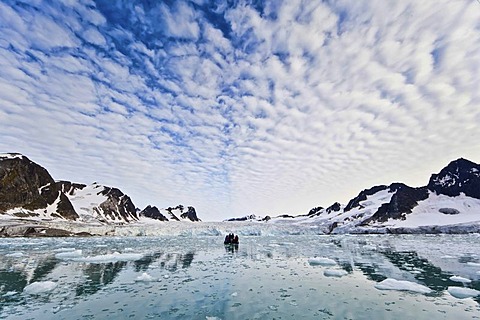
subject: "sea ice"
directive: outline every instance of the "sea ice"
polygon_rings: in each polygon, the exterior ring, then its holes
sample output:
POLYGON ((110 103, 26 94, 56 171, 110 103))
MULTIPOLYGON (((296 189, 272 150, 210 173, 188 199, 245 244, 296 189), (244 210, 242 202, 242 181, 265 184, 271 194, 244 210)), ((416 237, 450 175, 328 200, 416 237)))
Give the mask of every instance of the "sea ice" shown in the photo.
POLYGON ((480 267, 480 263, 472 262, 467 262, 466 264, 470 266, 479 267, 480 267))
POLYGON ((473 297, 480 295, 480 291, 474 289, 461 287, 448 287, 448 290, 449 294, 456 298, 463 299, 473 297))
POLYGON ((25 255, 21 252, 15 252, 5 255, 7 257, 22 257, 25 255))
POLYGON ((344 270, 340 270, 328 269, 324 271, 324 275, 328 277, 342 277, 348 274, 348 272, 344 270))
POLYGON ((449 279, 452 281, 464 283, 470 283, 473 281, 471 280, 463 277, 457 276, 451 276, 449 279))
POLYGON ((35 282, 28 285, 24 288, 23 292, 27 294, 36 295, 50 292, 55 289, 58 285, 54 282, 50 281, 42 281, 38 282, 35 282))
POLYGON ((308 262, 311 265, 315 265, 328 266, 332 266, 337 265, 336 261, 333 260, 329 258, 323 257, 315 257, 309 259, 308 262))
POLYGON ((97 263, 108 263, 122 261, 136 261, 142 258, 144 254, 130 253, 123 253, 113 252, 115 253, 102 255, 82 257, 71 258, 71 260, 78 262, 97 263))
POLYGON ((59 248, 52 250, 55 252, 67 252, 74 251, 77 249, 70 247, 63 247, 59 248))
POLYGON ((442 258, 440 259, 455 259, 456 257, 449 255, 444 255, 440 257, 442 258))
POLYGON ((144 273, 136 278, 135 281, 142 282, 148 282, 155 281, 155 279, 147 273, 145 271, 144 273))
POLYGON ((15 291, 10 291, 6 292, 3 296, 5 297, 8 297, 16 295, 18 293, 15 291))
POLYGON ((75 250, 71 251, 66 251, 55 254, 56 259, 73 260, 82 257, 82 250, 75 250))
POLYGON ((403 281, 390 278, 388 278, 379 283, 375 284, 375 288, 379 289, 380 290, 387 290, 408 291, 420 293, 430 293, 431 289, 422 285, 413 282, 407 281, 403 281))

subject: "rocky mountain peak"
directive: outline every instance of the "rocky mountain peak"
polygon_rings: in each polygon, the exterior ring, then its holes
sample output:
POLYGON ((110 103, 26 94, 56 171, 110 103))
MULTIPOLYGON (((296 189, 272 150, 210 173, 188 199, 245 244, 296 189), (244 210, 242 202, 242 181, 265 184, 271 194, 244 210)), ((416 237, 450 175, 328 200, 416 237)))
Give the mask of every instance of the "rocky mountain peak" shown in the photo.
POLYGON ((0 211, 7 212, 5 211, 13 210, 12 214, 18 216, 33 216, 41 214, 61 217, 67 219, 76 220, 78 216, 68 198, 61 192, 60 188, 55 182, 46 169, 35 163, 23 155, 14 153, 0 155, 0 211))
POLYGON ((367 200, 367 197, 375 194, 380 191, 385 190, 389 187, 382 185, 378 185, 380 186, 375 186, 371 188, 361 191, 355 198, 351 199, 343 211, 347 212, 356 207, 360 207, 360 202, 367 200))
POLYGON ((201 221, 197 216, 196 212, 194 207, 190 206, 188 206, 187 209, 187 211, 181 214, 181 218, 183 219, 187 219, 191 221, 201 221))
POLYGON ((168 221, 168 218, 164 216, 156 206, 153 206, 149 205, 143 209, 139 214, 141 216, 147 217, 153 219, 159 220, 162 221, 168 221))
POLYGON ((432 175, 427 186, 429 190, 437 194, 441 194, 453 197, 453 196, 457 196, 461 193, 474 198, 480 199, 480 165, 465 159, 461 158, 451 162, 437 174, 432 175))

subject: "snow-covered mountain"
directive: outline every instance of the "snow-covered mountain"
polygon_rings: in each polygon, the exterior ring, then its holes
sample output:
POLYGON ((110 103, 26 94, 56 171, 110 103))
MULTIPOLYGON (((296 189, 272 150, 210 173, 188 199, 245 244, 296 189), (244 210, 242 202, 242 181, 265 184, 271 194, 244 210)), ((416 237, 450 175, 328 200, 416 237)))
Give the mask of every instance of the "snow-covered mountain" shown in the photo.
POLYGON ((279 223, 314 224, 322 229, 324 233, 393 233, 426 232, 430 233, 443 232, 469 232, 469 230, 477 230, 480 225, 480 165, 461 158, 450 163, 437 174, 432 175, 427 186, 418 188, 413 188, 401 183, 394 183, 388 186, 382 185, 373 187, 362 191, 346 205, 335 203, 328 208, 316 207, 310 210, 308 214, 293 217, 285 215, 260 219, 269 223, 279 223))
POLYGON ((130 222, 138 219, 135 207, 131 199, 117 188, 113 188, 94 183, 90 185, 78 184, 67 181, 58 181, 56 183, 71 202, 81 221, 87 222, 96 221, 113 223, 120 222, 130 222))
POLYGON ((252 215, 247 215, 242 217, 236 218, 232 218, 224 220, 225 221, 262 221, 264 218, 257 216, 254 214, 250 214, 252 215))
MULTIPOLYGON (((0 154, 0 215, 6 217, 25 218, 31 220, 55 220, 55 219, 93 223, 121 224, 138 221, 139 217, 135 206, 129 196, 125 194, 119 189, 105 186, 95 183, 90 185, 75 183, 68 181, 55 181, 46 169, 35 163, 25 156, 15 153, 0 154)), ((189 206, 186 211, 182 205, 177 207, 164 209, 166 217, 163 221, 174 220, 182 220, 199 221, 194 208, 189 206)), ((148 213, 143 216, 149 217, 148 213)))
POLYGON ((157 207, 148 205, 147 207, 140 212, 140 216, 144 216, 145 217, 162 221, 180 221, 184 220, 189 221, 201 221, 197 216, 194 207, 189 206, 186 211, 184 205, 179 205, 176 207, 170 207, 163 209, 158 209, 157 207))

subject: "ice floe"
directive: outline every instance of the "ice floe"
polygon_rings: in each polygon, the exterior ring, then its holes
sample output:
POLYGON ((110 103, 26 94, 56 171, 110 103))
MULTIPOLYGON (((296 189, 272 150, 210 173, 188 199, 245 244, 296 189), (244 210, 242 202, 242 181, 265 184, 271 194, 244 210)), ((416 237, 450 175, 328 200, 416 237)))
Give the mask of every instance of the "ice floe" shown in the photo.
POLYGON ((454 256, 448 255, 444 255, 440 257, 442 258, 440 259, 456 259, 456 257, 454 256))
POLYGON ((427 287, 414 282, 401 280, 397 280, 392 278, 388 278, 374 285, 376 289, 382 290, 386 290, 407 291, 421 293, 430 293, 432 290, 427 287))
POLYGON ((474 289, 461 287, 448 287, 447 292, 448 290, 449 294, 456 298, 461 299, 463 299, 473 297, 480 295, 480 291, 474 289))
POLYGON ((55 257, 58 259, 71 260, 76 259, 82 257, 82 250, 74 250, 72 251, 66 251, 55 254, 55 257))
POLYGON ((472 262, 467 262, 466 264, 470 266, 479 267, 480 267, 480 263, 472 262))
POLYGON ((451 276, 449 279, 452 281, 456 282, 467 283, 471 283, 472 281, 472 280, 459 276, 451 276))
POLYGON ((20 257, 23 257, 24 256, 23 252, 14 252, 12 253, 7 254, 4 256, 14 258, 20 257))
POLYGON ((348 272, 344 270, 326 269, 323 274, 328 277, 342 277, 349 274, 348 273, 348 272))
POLYGON ((336 261, 329 258, 323 257, 313 257, 308 260, 308 263, 311 265, 332 266, 337 265, 336 261))
POLYGON ((148 282, 155 281, 155 278, 154 278, 147 273, 145 271, 144 273, 136 278, 135 281, 140 282, 148 282))
POLYGON ((36 295, 53 291, 57 286, 58 285, 54 282, 50 281, 42 281, 38 282, 34 282, 28 285, 24 288, 23 292, 27 294, 36 295))
POLYGON ((110 254, 91 256, 90 256, 79 258, 74 259, 74 261, 82 262, 97 263, 106 263, 122 261, 135 261, 140 260, 144 256, 143 254, 133 253, 121 253, 115 252, 111 254, 110 254))
POLYGON ((76 249, 72 247, 63 247, 55 249, 52 251, 57 252, 68 252, 75 251, 76 249))

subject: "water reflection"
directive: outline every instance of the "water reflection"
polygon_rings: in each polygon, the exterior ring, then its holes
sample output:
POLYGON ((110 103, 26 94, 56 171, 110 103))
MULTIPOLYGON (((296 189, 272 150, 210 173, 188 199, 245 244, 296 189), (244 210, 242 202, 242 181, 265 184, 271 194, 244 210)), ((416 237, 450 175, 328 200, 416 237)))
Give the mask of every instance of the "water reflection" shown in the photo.
MULTIPOLYGON (((15 257, 8 256, 0 261, 0 311, 11 303, 24 301, 22 293, 26 286, 32 283, 42 281, 49 281, 60 282, 60 278, 74 281, 73 286, 76 297, 86 297, 96 293, 108 285, 114 283, 120 273, 131 265, 134 271, 138 273, 147 271, 151 268, 173 272, 180 268, 185 269, 191 267, 195 257, 195 251, 191 250, 186 253, 166 253, 162 251, 143 254, 139 259, 132 261, 122 261, 99 263, 78 262, 74 260, 63 260, 55 257, 54 253, 36 253, 32 252, 28 255, 15 257), (66 274, 59 275, 58 268, 69 270, 66 274), (81 276, 75 275, 77 269, 81 272, 81 276)), ((90 252, 97 255, 100 252, 97 247, 90 252)), ((102 249, 102 253, 107 254, 108 250, 102 249)), ((83 252, 84 256, 87 256, 87 252, 83 252)))
POLYGON ((388 277, 376 271, 378 270, 373 266, 369 264, 359 263, 355 263, 355 266, 359 268, 365 275, 368 279, 376 282, 380 282, 386 279, 388 277))
POLYGON ((84 274, 86 275, 87 281, 78 285, 76 289, 76 296, 81 296, 94 294, 105 286, 113 282, 116 277, 119 273, 127 264, 126 262, 113 262, 115 263, 97 264, 89 264, 84 270, 84 274))
POLYGON ((30 282, 35 282, 40 280, 45 277, 53 271, 59 262, 59 260, 53 257, 48 257, 48 258, 41 260, 36 268, 34 269, 33 276, 30 282))
POLYGON ((171 272, 176 272, 179 267, 180 264, 182 269, 190 267, 195 255, 195 252, 191 251, 185 254, 173 253, 168 253, 163 256, 163 260, 160 263, 160 267, 171 272))
POLYGON ((183 255, 180 256, 180 260, 182 264, 182 268, 188 268, 190 267, 195 255, 195 253, 193 252, 188 252, 187 254, 183 255))
POLYGON ((238 252, 239 245, 237 244, 225 244, 224 246, 227 253, 233 253, 238 252))
POLYGON ((19 301, 19 296, 12 293, 17 293, 22 291, 28 283, 27 276, 25 273, 19 271, 7 270, 0 270, 0 310, 2 310, 5 305, 11 302, 15 302, 19 301))
POLYGON ((441 268, 437 267, 424 258, 419 257, 417 252, 402 252, 386 251, 381 253, 394 265, 400 269, 410 273, 421 283, 433 290, 435 295, 440 295, 450 286, 454 286, 458 285, 458 282, 451 281, 450 278, 453 274, 447 272, 443 272, 441 268))
MULTIPOLYGON (((103 303, 110 306, 109 312, 115 312, 114 307, 129 308, 137 313, 137 318, 146 318, 140 312, 139 305, 148 306, 154 319, 160 314, 168 318, 187 318, 198 310, 220 310, 218 314, 214 312, 207 313, 201 318, 218 316, 223 319, 228 314, 234 319, 251 318, 276 318, 275 313, 289 305, 293 312, 281 314, 278 318, 292 318, 302 305, 302 312, 309 318, 309 308, 318 314, 338 318, 349 318, 347 313, 340 317, 337 311, 342 308, 340 297, 345 296, 346 305, 363 298, 366 304, 377 299, 396 296, 375 289, 374 284, 388 278, 415 281, 432 289, 433 293, 429 296, 402 293, 402 299, 426 299, 434 304, 457 301, 444 291, 450 286, 465 286, 449 279, 454 275, 467 277, 467 271, 473 281, 464 287, 480 290, 479 276, 475 277, 474 265, 466 263, 479 261, 474 253, 462 252, 446 262, 432 253, 428 253, 420 246, 411 250, 398 239, 394 238, 343 237, 314 239, 290 236, 282 238, 246 238, 241 247, 237 245, 221 247, 215 239, 203 238, 199 240, 171 239, 162 240, 161 251, 143 241, 118 239, 87 240, 75 249, 82 249, 82 257, 94 256, 100 253, 111 256, 113 250, 121 252, 123 247, 128 261, 111 261, 104 263, 68 260, 55 258, 55 251, 46 247, 39 251, 38 246, 22 249, 24 256, 7 256, 8 250, 0 248, 0 317, 12 317, 21 310, 32 318, 28 312, 41 309, 48 303, 51 310, 53 304, 70 305, 80 314, 87 309, 97 311, 91 304, 97 302, 97 307, 103 310, 103 303), (21 294, 26 285, 39 281, 53 281, 58 285, 56 290, 40 297, 21 294), (312 266, 306 261, 313 256, 334 259, 338 265, 332 266, 312 266), (344 269, 349 274, 338 278, 325 276, 324 271, 328 269, 344 269), (251 299, 258 301, 269 300, 266 311, 259 306, 245 307, 251 299), (318 307, 305 304, 318 295, 322 304, 318 307), (249 314, 250 309, 257 310, 255 314, 249 314), (180 309, 179 296, 183 301, 180 309), (244 313, 234 313, 242 309, 244 313)), ((60 312, 57 319, 64 319, 69 314, 60 312)), ((424 243, 432 244, 434 240, 421 238, 424 243)), ((151 243, 157 245, 159 239, 152 239, 151 243)), ((380 304, 371 303, 369 307, 374 308, 380 304)), ((396 307, 390 303, 389 308, 394 311, 396 307)), ((476 297, 475 301, 480 304, 480 297, 476 297)), ((454 252, 442 252, 453 256, 454 252)), ((458 300, 460 306, 466 300, 458 300)), ((379 319, 386 315, 377 314, 379 319)), ((111 315, 104 313, 105 319, 111 315)))
POLYGON ((142 271, 146 271, 152 263, 156 261, 163 256, 164 253, 159 251, 160 252, 155 252, 151 254, 147 254, 143 257, 141 259, 134 261, 135 269, 138 272, 142 271))

